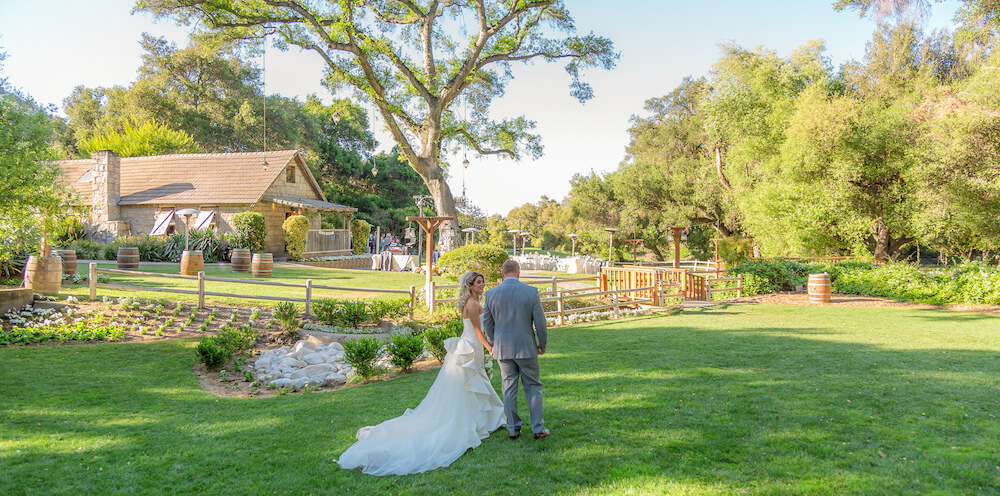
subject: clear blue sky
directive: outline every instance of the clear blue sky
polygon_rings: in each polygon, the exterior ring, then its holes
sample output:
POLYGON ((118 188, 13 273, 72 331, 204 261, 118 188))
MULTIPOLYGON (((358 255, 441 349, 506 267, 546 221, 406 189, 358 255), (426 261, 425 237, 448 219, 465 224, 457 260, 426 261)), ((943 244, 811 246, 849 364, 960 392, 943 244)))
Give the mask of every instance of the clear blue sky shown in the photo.
MULTIPOLYGON (((730 40, 746 47, 763 46, 784 55, 808 40, 823 39, 834 65, 861 58, 875 25, 868 19, 861 19, 853 12, 833 12, 831 0, 712 1, 692 2, 645 0, 566 0, 580 33, 592 32, 612 38, 622 57, 614 71, 590 71, 586 78, 594 86, 596 97, 582 105, 568 95, 568 77, 560 65, 537 62, 517 70, 504 98, 493 105, 496 116, 524 115, 537 122, 536 131, 542 136, 545 154, 541 159, 516 162, 469 155, 470 166, 466 172, 458 166, 449 182, 456 196, 461 195, 463 175, 470 199, 489 213, 502 213, 527 202, 536 202, 543 195, 560 200, 569 192, 569 181, 574 173, 614 171, 624 156, 630 115, 641 114, 644 100, 669 93, 687 75, 705 75, 719 55, 719 45, 730 40)), ((169 38, 183 47, 187 33, 167 19, 155 22, 145 14, 130 15, 130 0, 0 0, 0 46, 8 55, 3 72, 12 84, 42 102, 59 106, 75 85, 107 87, 132 83, 141 62, 138 41, 142 32, 169 38)), ((324 63, 314 54, 268 50, 266 91, 300 99, 311 93, 330 98, 319 83, 324 63)), ((932 16, 925 29, 948 26, 957 4, 955 0, 932 6, 932 16)), ((381 132, 382 148, 391 148, 391 137, 381 132)))

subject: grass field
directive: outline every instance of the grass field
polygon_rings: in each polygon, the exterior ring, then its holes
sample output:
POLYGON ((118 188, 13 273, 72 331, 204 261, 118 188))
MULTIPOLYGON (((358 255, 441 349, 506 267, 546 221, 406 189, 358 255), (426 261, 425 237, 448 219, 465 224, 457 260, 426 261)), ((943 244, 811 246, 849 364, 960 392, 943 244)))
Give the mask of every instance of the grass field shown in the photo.
POLYGON ((1000 479, 1000 318, 979 314, 917 309, 722 305, 672 315, 593 323, 554 329, 541 362, 547 422, 554 435, 543 441, 509 441, 502 429, 447 468, 413 476, 377 478, 339 469, 334 460, 351 444, 357 428, 391 418, 419 402, 436 375, 433 370, 337 391, 251 399, 222 399, 202 391, 191 371, 195 362, 194 341, 33 347, 0 349, 0 486, 5 494, 487 494, 635 495, 998 494, 1000 479))

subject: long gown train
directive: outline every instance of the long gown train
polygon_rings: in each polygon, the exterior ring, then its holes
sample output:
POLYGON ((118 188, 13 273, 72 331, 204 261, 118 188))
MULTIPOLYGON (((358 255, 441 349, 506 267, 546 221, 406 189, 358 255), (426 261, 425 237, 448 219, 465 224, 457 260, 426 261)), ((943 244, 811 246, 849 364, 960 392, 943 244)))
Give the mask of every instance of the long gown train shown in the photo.
POLYGON ((361 468, 364 473, 372 475, 401 475, 423 472, 450 465, 467 450, 480 445, 482 440, 504 424, 503 405, 483 369, 484 350, 469 319, 464 319, 464 328, 461 337, 445 339, 444 344, 447 354, 437 377, 424 398, 416 408, 407 410, 400 416, 373 426, 362 427, 357 433, 357 441, 339 457, 338 462, 343 469, 361 468))

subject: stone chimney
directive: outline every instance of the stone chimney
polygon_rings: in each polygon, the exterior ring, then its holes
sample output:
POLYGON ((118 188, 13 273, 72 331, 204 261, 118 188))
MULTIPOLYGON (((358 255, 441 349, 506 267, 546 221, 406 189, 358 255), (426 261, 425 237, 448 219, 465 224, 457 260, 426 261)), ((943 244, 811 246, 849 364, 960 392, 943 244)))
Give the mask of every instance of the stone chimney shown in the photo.
POLYGON ((110 150, 98 150, 92 156, 95 162, 92 172, 92 208, 91 219, 94 224, 104 224, 110 221, 120 219, 120 209, 118 205, 120 198, 120 155, 110 150))
POLYGON ((112 238, 118 233, 118 222, 120 218, 120 208, 118 204, 120 197, 120 155, 110 150, 99 150, 92 155, 95 163, 92 173, 92 203, 91 222, 101 234, 108 233, 112 238))

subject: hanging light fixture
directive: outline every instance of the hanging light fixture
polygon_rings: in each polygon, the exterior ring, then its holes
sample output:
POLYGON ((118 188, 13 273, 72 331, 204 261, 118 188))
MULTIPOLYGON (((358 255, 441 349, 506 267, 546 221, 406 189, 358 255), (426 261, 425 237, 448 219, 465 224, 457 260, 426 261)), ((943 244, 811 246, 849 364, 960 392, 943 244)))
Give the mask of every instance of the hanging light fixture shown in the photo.
POLYGON ((376 106, 373 98, 372 105, 371 123, 372 131, 373 142, 372 159, 372 168, 371 170, 373 177, 377 176, 378 171, 376 166, 375 157, 375 118, 376 106))
POLYGON ((464 158, 462 163, 464 168, 463 170, 462 185, 462 197, 463 199, 467 198, 466 192, 466 188, 465 177, 467 169, 470 163, 468 159, 464 158))
POLYGON ((266 119, 266 100, 267 96, 266 89, 266 58, 267 36, 277 30, 264 24, 263 29, 262 60, 261 77, 262 83, 263 105, 262 117, 263 133, 263 144, 262 151, 265 155, 262 165, 264 171, 266 171, 269 165, 266 158, 267 144, 266 119))

